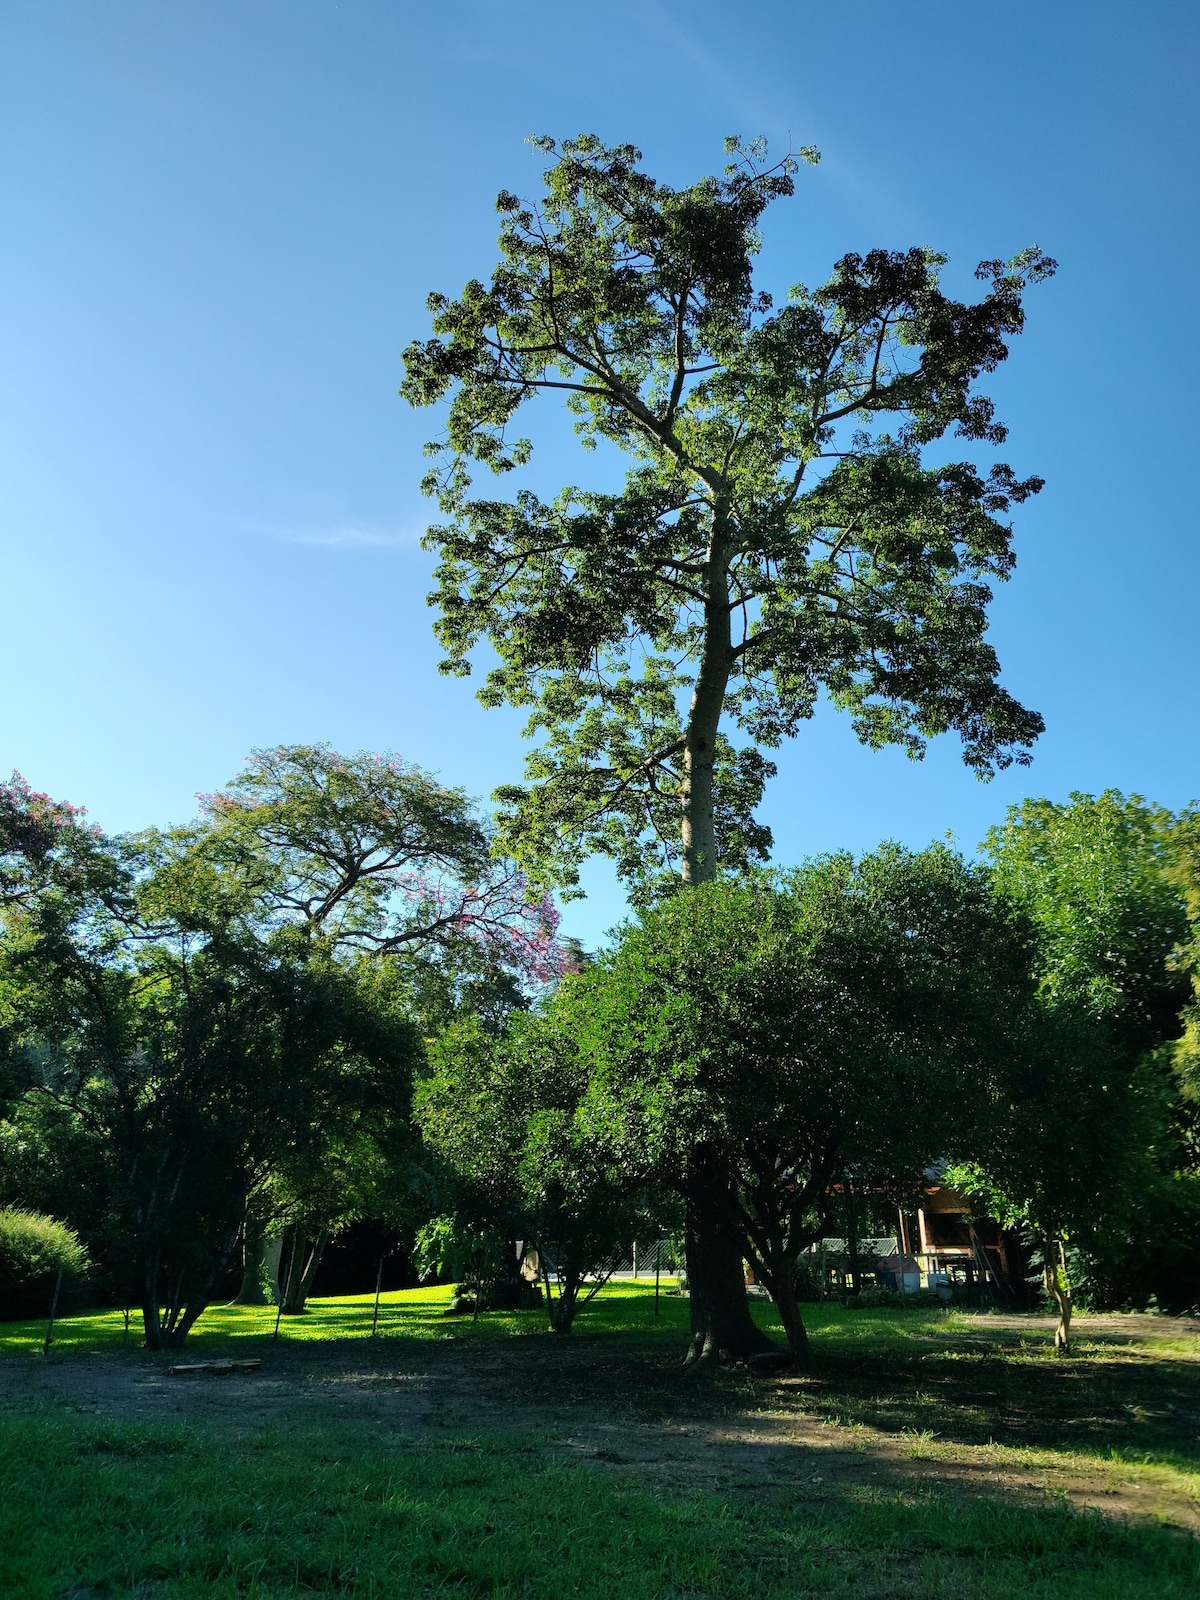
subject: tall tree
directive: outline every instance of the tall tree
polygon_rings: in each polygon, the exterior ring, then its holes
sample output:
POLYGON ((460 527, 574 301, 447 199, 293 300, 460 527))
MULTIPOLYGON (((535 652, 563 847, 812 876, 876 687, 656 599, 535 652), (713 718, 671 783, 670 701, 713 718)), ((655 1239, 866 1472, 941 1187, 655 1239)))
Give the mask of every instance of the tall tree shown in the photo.
MULTIPOLYGON (((924 249, 845 255, 820 289, 793 288, 781 307, 752 283, 764 208, 794 190, 795 161, 767 167, 764 146, 729 141, 726 173, 675 190, 641 170, 638 150, 588 137, 534 143, 553 159, 539 207, 501 193, 500 262, 488 283, 472 280, 458 298, 431 296, 435 337, 409 346, 402 395, 420 407, 450 396, 446 428, 425 486, 449 519, 426 535, 441 558, 435 596, 445 672, 467 675, 473 649, 485 640, 497 654, 479 698, 529 709, 528 784, 501 789, 501 838, 518 862, 571 890, 583 855, 601 851, 643 899, 672 871, 690 885, 766 857, 771 835, 753 814, 773 766, 763 753, 795 734, 823 693, 849 713, 860 740, 921 755, 929 737, 953 729, 978 773, 1026 759, 1043 722, 998 685, 998 659, 985 637, 991 586, 1013 570, 1008 511, 1042 486, 1007 467, 931 459, 931 447, 948 431, 987 447, 1006 437, 976 380, 999 365, 1023 325, 1022 290, 1054 269, 1038 249, 978 267, 989 291, 975 304, 949 298, 938 283, 944 258, 924 249), (525 489, 510 500, 471 497, 471 464, 504 474, 529 460, 530 441, 508 436, 519 407, 546 390, 563 396, 585 447, 616 447, 631 462, 619 493, 567 487, 549 503, 525 489)), ((741 1295, 740 1272, 724 1282, 726 1298, 741 1295)))
POLYGON ((240 898, 245 916, 263 934, 287 933, 340 954, 362 954, 410 962, 447 961, 460 977, 469 972, 477 978, 507 971, 535 984, 556 976, 562 961, 554 936, 558 914, 545 894, 532 894, 520 870, 492 853, 491 840, 464 791, 447 788, 421 769, 389 753, 343 756, 324 745, 296 745, 253 751, 238 777, 215 794, 202 796, 202 821, 163 837, 173 868, 158 874, 162 893, 169 900, 172 886, 192 897, 201 878, 209 896, 240 898))

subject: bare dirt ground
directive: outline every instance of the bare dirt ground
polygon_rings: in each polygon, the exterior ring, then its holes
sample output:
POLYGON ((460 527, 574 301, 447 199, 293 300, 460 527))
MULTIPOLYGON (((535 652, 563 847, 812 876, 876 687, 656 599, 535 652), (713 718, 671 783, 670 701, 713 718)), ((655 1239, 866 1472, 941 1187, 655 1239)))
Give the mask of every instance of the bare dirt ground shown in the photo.
POLYGON ((1200 1430, 1200 1324, 1125 1316, 1087 1319, 1078 1330, 1090 1349, 1086 1360, 1005 1362, 1002 1346, 1048 1335, 1049 1319, 991 1316, 975 1331, 937 1337, 937 1349, 911 1359, 843 1357, 819 1363, 812 1375, 759 1381, 736 1371, 701 1386, 685 1382, 662 1352, 607 1339, 416 1340, 343 1341, 268 1352, 259 1373, 218 1377, 172 1377, 163 1358, 131 1355, 8 1365, 3 1403, 246 1430, 368 1425, 419 1444, 499 1433, 526 1434, 549 1454, 676 1490, 707 1488, 748 1495, 785 1487, 799 1499, 822 1499, 856 1488, 918 1493, 941 1490, 1028 1502, 1056 1498, 1119 1518, 1157 1520, 1200 1536, 1200 1481, 1186 1473, 1128 1464, 1131 1445, 1194 1454, 1200 1430), (1171 1344, 1160 1358, 1152 1344, 1169 1334, 1171 1344))

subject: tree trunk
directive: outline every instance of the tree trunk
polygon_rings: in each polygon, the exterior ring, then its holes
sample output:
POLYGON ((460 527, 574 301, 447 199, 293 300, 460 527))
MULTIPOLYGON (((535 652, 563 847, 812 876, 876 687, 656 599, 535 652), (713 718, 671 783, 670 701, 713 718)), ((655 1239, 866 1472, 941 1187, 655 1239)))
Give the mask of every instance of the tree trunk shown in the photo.
MULTIPOLYGON (((155 1344, 151 1345, 148 1337, 147 1348, 181 1349, 192 1328, 211 1302, 215 1288, 233 1258, 242 1229, 239 1224, 230 1228, 223 1245, 210 1256, 204 1269, 193 1267, 188 1274, 182 1267, 175 1273, 173 1283, 168 1285, 167 1302, 161 1313, 156 1294, 154 1298, 154 1311, 157 1331, 155 1344), (185 1281, 190 1285, 185 1295, 185 1281)), ((151 1281, 147 1267, 147 1285, 151 1281)))
POLYGON ((292 1256, 287 1277, 287 1285, 283 1295, 283 1310, 286 1315, 299 1315, 303 1312, 325 1249, 330 1241, 331 1233, 322 1231, 315 1234, 306 1262, 304 1253, 306 1241, 298 1224, 294 1232, 292 1256))
MULTIPOLYGON (((758 1329, 750 1314, 743 1271, 744 1240, 733 1221, 733 1172, 717 1152, 709 1150, 694 1153, 686 1178, 686 1261, 690 1300, 691 1341, 685 1365, 702 1371, 722 1360, 748 1360, 751 1356, 779 1350, 777 1345, 758 1329)), ((679 793, 683 883, 693 887, 714 880, 718 874, 714 781, 716 746, 733 660, 729 608, 728 533, 725 508, 718 499, 714 502, 712 534, 706 560, 704 642, 686 726, 682 778, 679 793)))
POLYGON ((1045 1287, 1055 1303, 1059 1318, 1055 1331, 1054 1341, 1056 1351, 1066 1353, 1070 1345, 1070 1329, 1073 1307, 1073 1295, 1066 1271, 1065 1252, 1061 1239, 1053 1241, 1048 1235, 1043 1242, 1043 1274, 1045 1287))
POLYGON ((685 884, 694 885, 713 880, 717 873, 714 780, 715 748, 732 662, 728 586, 723 541, 715 528, 708 559, 707 593, 703 651, 687 719, 680 791, 682 860, 682 877, 685 884))
POLYGON ((143 1283, 142 1308, 144 1331, 144 1348, 151 1350, 162 1349, 162 1330, 159 1295, 160 1255, 158 1249, 151 1249, 143 1264, 143 1283))
POLYGON ((756 1326, 751 1316, 745 1286, 743 1264, 743 1239, 731 1220, 733 1175, 717 1152, 710 1149, 694 1154, 687 1174, 685 1236, 690 1309, 691 1343, 685 1365, 705 1369, 722 1360, 746 1360, 756 1354, 778 1350, 778 1346, 756 1326))
POLYGON ((809 1344, 795 1289, 795 1264, 790 1264, 783 1271, 773 1275, 774 1281, 769 1285, 796 1367, 807 1367, 809 1360, 809 1344))
POLYGON ((276 1303, 279 1296, 279 1269, 283 1243, 282 1233, 270 1238, 263 1228, 248 1224, 243 1245, 243 1276, 240 1288, 231 1304, 263 1306, 276 1303))

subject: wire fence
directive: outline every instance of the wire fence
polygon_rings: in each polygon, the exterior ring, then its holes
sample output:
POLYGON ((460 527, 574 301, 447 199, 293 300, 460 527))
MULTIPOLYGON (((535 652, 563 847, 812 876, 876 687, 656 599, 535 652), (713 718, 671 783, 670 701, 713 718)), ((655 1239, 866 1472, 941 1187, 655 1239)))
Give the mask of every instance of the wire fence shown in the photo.
MULTIPOLYGON (((631 1241, 630 1245, 597 1267, 590 1277, 638 1278, 674 1276, 683 1270, 682 1258, 677 1245, 668 1236, 643 1240, 631 1241)), ((557 1274, 556 1254, 552 1246, 547 1246, 541 1252, 544 1268, 553 1276, 557 1274)))

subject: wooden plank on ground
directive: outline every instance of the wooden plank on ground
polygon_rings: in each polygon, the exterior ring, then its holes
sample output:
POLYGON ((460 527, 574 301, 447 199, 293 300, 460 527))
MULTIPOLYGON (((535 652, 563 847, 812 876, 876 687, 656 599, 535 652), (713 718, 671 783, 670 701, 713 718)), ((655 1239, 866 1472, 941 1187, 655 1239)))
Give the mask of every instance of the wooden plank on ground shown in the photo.
POLYGON ((175 1365, 168 1369, 170 1375, 179 1376, 204 1375, 228 1375, 238 1372, 249 1372, 261 1369, 261 1359, 232 1360, 224 1359, 191 1364, 175 1365))

